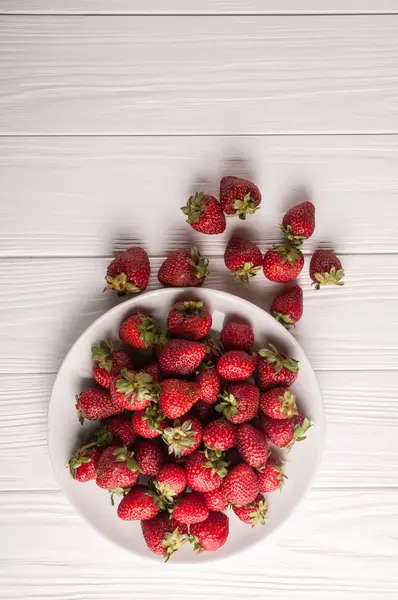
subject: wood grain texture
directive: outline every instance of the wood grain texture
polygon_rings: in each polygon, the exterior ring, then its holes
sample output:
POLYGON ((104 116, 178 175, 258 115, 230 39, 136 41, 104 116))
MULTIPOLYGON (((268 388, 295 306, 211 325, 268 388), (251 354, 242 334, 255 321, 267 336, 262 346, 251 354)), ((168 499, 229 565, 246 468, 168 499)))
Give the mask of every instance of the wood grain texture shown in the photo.
MULTIPOLYGON (((396 393, 398 382, 398 372, 369 372, 365 375, 361 372, 323 372, 317 374, 324 400, 327 419, 327 434, 325 450, 320 471, 314 483, 315 489, 358 488, 398 488, 398 483, 393 475, 398 471, 398 458, 396 450, 396 432, 398 424, 398 409, 396 405, 396 393)), ((54 490, 58 488, 49 459, 47 445, 47 413, 52 387, 55 377, 51 375, 0 376, 0 491, 54 490)), ((0 499, 0 520, 2 511, 0 499)))
POLYGON ((144 562, 107 543, 75 515, 60 494, 5 494, 0 497, 2 534, 8 541, 0 547, 2 570, 1 598, 50 598, 54 600, 87 600, 93 598, 109 600, 110 596, 159 599, 159 589, 167 600, 186 598, 186 584, 190 584, 189 598, 233 599, 302 598, 334 600, 396 598, 398 578, 395 568, 398 490, 380 491, 331 491, 313 490, 286 524, 266 541, 250 551, 229 559, 204 566, 163 564, 144 562))
POLYGON ((331 242, 338 252, 355 253, 398 252, 395 220, 386 218, 394 206, 398 184, 398 136, 290 136, 272 137, 177 137, 29 138, 0 138, 0 256, 102 256, 122 250, 135 243, 142 243, 151 255, 161 255, 177 247, 187 247, 193 242, 201 245, 203 251, 213 255, 223 255, 227 238, 239 227, 264 249, 280 239, 278 226, 286 209, 299 199, 295 189, 307 189, 317 208, 317 224, 315 234, 303 247, 305 253, 312 252, 319 244, 331 242), (200 190, 219 196, 219 179, 225 174, 235 174, 254 179, 263 193, 262 209, 243 224, 236 218, 229 218, 227 231, 222 236, 204 236, 195 232, 186 224, 179 208, 193 192, 200 190))
POLYGON ((0 134, 98 134, 255 133, 398 133, 397 87, 398 69, 398 16, 370 16, 324 17, 320 16, 288 17, 246 16, 148 17, 54 17, 4 16, 0 18, 0 134))
MULTIPOLYGON (((55 372, 74 341, 95 319, 119 301, 111 292, 103 293, 103 279, 109 259, 7 259, 0 264, 0 280, 7 282, 0 290, 0 334, 2 341, 0 349, 0 373, 20 373, 55 372)), ((398 356, 398 320, 396 316, 396 300, 398 292, 397 259, 395 255, 378 256, 341 256, 346 272, 346 285, 341 288, 332 287, 318 292, 312 288, 307 273, 308 263, 298 281, 304 288, 305 315, 296 328, 295 335, 307 354, 314 368, 320 370, 343 370, 396 369, 398 356), (389 318, 381 319, 376 317, 380 309, 389 318)), ((252 281, 248 290, 226 270, 222 259, 214 258, 209 261, 212 273, 206 280, 206 286, 230 292, 245 298, 267 309, 280 286, 267 281, 261 273, 252 281)), ((152 274, 148 290, 158 287, 157 274, 162 258, 152 259, 152 274)))
POLYGON ((193 14, 307 14, 347 14, 398 13, 396 0, 300 0, 280 0, 276 2, 272 0, 200 0, 191 0, 187 2, 183 0, 148 0, 144 3, 138 0, 0 0, 0 13, 9 14, 131 14, 193 14))

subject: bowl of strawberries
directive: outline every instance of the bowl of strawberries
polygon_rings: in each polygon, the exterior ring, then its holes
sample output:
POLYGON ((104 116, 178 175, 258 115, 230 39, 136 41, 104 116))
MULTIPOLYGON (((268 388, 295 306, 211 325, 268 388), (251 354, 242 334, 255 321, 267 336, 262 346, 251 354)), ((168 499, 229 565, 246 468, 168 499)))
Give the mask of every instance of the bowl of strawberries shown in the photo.
POLYGON ((100 317, 78 339, 66 357, 55 381, 49 409, 48 432, 50 454, 56 475, 65 494, 75 508, 94 528, 116 544, 139 556, 170 559, 174 562, 198 562, 229 556, 263 540, 285 521, 309 488, 319 464, 324 440, 324 411, 320 391, 312 368, 299 344, 278 321, 258 307, 236 296, 212 289, 169 288, 153 291, 123 302, 100 317))

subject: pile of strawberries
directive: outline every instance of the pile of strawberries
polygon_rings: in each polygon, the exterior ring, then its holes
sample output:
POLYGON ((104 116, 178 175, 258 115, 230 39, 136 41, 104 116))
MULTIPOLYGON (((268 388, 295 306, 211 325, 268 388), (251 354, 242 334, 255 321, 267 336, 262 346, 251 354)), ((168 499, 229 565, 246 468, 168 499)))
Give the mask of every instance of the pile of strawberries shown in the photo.
MULTIPOLYGON (((76 408, 81 422, 86 419, 100 422, 95 436, 76 451, 69 464, 73 478, 81 482, 94 480, 98 486, 110 492, 112 505, 120 495, 117 513, 121 520, 141 521, 142 535, 149 549, 167 559, 187 541, 198 551, 215 551, 226 543, 229 531, 228 509, 248 525, 264 524, 267 513, 267 501, 264 495, 281 488, 285 477, 281 461, 271 447, 290 449, 295 442, 303 440, 311 423, 298 409, 295 396, 290 387, 298 376, 299 364, 295 359, 285 356, 274 345, 255 351, 253 327, 244 322, 226 321, 218 339, 211 331, 212 316, 203 302, 193 299, 178 302, 170 308, 166 331, 162 332, 152 315, 136 312, 120 325, 119 336, 125 347, 117 350, 109 340, 92 347, 93 377, 100 387, 90 387, 77 396, 76 408)), ((227 244, 224 257, 226 267, 247 285, 261 268, 268 279, 281 283, 293 281, 302 270, 305 261, 299 246, 315 231, 315 207, 306 201, 288 210, 280 226, 287 242, 269 249, 264 256, 256 245, 243 237, 232 237, 227 244)), ((220 186, 220 201, 201 192, 190 198, 182 210, 193 229, 205 234, 221 234, 226 228, 226 214, 243 219, 257 211, 261 202, 260 190, 251 182, 237 177, 223 177, 220 186)), ((119 295, 141 292, 148 286, 150 263, 145 249, 137 247, 124 251, 109 264, 106 275, 107 289, 115 290, 119 295)), ((195 248, 172 251, 160 267, 158 277, 161 284, 170 287, 197 287, 202 285, 209 272, 209 261, 195 248)), ((331 284, 342 285, 343 269, 339 260, 330 250, 317 250, 311 259, 310 276, 317 288, 331 284)), ((271 307, 272 315, 287 328, 294 326, 302 317, 303 297, 301 287, 295 285, 276 296, 271 307)))

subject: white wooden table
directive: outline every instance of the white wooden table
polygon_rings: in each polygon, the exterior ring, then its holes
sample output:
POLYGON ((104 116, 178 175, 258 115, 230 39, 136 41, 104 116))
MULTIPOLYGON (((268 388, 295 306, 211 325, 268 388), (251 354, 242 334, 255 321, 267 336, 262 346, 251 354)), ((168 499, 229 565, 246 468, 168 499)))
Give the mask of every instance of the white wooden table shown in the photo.
MULTIPOLYGON (((0 482, 1 560, 0 597, 5 599, 108 600, 112 598, 181 599, 376 599, 398 598, 398 391, 398 0, 146 0, 0 0, 0 382, 0 482), (157 287, 156 268, 169 250, 196 242, 211 259, 212 273, 207 285, 241 294, 267 308, 274 288, 259 275, 246 292, 223 271, 222 257, 226 236, 199 238, 185 224, 178 208, 195 188, 216 192, 221 173, 251 175, 263 191, 263 209, 244 226, 264 249, 279 238, 277 226, 296 186, 308 186, 317 207, 317 231, 306 247, 307 265, 300 280, 305 292, 305 315, 295 334, 313 362, 324 395, 328 428, 323 465, 311 493, 288 523, 260 547, 230 560, 196 568, 144 563, 108 544, 80 520, 64 499, 52 472, 46 447, 46 414, 53 381, 62 359, 80 332, 118 300, 102 292, 104 270, 114 253, 140 242, 150 251, 153 270, 150 288, 157 287), (346 268, 346 285, 343 289, 311 290, 307 271, 309 254, 316 247, 333 245, 346 268)), ((239 225, 230 220, 228 234, 239 225)))

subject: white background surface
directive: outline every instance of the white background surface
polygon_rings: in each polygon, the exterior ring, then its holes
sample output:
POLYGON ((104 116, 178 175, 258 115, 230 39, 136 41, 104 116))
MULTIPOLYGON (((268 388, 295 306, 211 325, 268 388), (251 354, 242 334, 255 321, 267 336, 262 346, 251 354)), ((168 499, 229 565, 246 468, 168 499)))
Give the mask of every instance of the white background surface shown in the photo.
MULTIPOLYGON (((398 1, 337 1, 193 1, 62 0, 0 0, 0 406, 0 597, 5 599, 106 600, 113 598, 216 599, 396 599, 398 595, 398 454, 397 450, 398 398, 398 235, 398 1), (222 255, 226 237, 198 238, 184 223, 179 207, 194 188, 216 191, 221 173, 251 175, 263 191, 263 209, 244 226, 263 249, 278 238, 277 224, 292 201, 291 189, 307 185, 318 209, 315 239, 306 245, 307 263, 300 281, 304 288, 305 314, 295 334, 315 367, 326 405, 328 430, 324 461, 312 491, 293 518, 265 544, 232 560, 193 568, 140 562, 101 539, 73 513, 55 483, 46 448, 46 411, 56 371, 77 334, 118 300, 102 293, 104 271, 112 255, 134 243, 144 243, 152 258, 151 290, 156 286, 156 270, 167 251, 198 241, 213 269, 207 285, 241 295, 267 308, 275 287, 259 275, 247 293, 223 271, 222 255), (332 245, 340 255, 347 271, 345 288, 311 291, 307 271, 309 255, 315 247, 332 245)), ((230 220, 228 233, 240 225, 230 220)))

